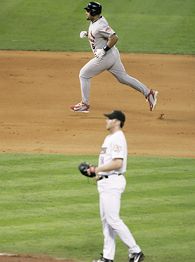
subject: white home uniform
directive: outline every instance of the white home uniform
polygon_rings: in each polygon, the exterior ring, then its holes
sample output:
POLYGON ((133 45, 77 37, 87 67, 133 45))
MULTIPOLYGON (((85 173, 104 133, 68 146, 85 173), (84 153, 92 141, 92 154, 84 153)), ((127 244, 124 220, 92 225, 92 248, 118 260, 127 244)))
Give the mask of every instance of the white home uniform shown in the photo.
MULTIPOLYGON (((107 70, 113 74, 118 80, 118 81, 131 87, 142 93, 146 97, 151 91, 142 83, 136 79, 128 75, 121 61, 120 56, 118 49, 114 46, 109 50, 106 53, 102 58, 95 58, 91 59, 80 71, 79 75, 81 87, 82 100, 85 104, 89 104, 90 83, 90 79, 95 76, 104 71, 107 70)), ((91 48, 95 55, 96 49, 101 49, 105 47, 108 41, 108 38, 116 33, 113 30, 108 24, 107 20, 102 16, 98 20, 94 22, 90 22, 90 25, 88 31, 88 37, 91 47, 91 48)))
POLYGON ((126 172, 127 160, 127 145, 125 137, 123 132, 120 130, 113 134, 109 134, 105 139, 103 143, 99 157, 99 166, 109 163, 113 159, 123 159, 122 167, 118 170, 114 170, 109 172, 102 172, 98 174, 106 177, 98 181, 97 185, 98 187, 100 206, 100 213, 103 229, 104 238, 103 257, 114 261, 115 251, 115 236, 118 235, 122 241, 126 244, 129 249, 129 253, 139 253, 141 250, 139 246, 136 243, 129 229, 120 218, 120 206, 121 194, 125 191, 126 181, 124 174, 126 172))

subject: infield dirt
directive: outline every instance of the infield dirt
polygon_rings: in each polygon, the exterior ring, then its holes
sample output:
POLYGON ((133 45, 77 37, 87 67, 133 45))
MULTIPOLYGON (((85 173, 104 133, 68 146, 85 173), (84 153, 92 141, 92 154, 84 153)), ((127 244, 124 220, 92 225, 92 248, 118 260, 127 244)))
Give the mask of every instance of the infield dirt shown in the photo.
POLYGON ((141 81, 150 87, 159 91, 158 102, 156 109, 150 113, 148 104, 142 94, 127 86, 120 84, 110 73, 105 72, 92 79, 90 99, 91 110, 89 114, 70 112, 69 106, 81 100, 80 96, 79 73, 81 67, 93 56, 89 53, 68 53, 0 51, 0 152, 19 152, 81 154, 98 154, 102 141, 107 133, 103 113, 118 109, 122 110, 126 113, 127 121, 124 130, 128 141, 129 155, 149 155, 191 157, 195 157, 195 56, 172 55, 122 54, 122 60, 128 73, 141 81))

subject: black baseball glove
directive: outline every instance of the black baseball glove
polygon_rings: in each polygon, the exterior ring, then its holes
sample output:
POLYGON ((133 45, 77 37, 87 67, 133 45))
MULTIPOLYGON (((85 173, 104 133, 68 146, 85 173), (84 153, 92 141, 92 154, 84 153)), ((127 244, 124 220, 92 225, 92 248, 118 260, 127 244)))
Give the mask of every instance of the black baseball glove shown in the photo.
POLYGON ((96 176, 95 170, 95 166, 89 164, 85 162, 83 162, 79 164, 78 168, 81 174, 87 177, 90 177, 91 178, 96 176))

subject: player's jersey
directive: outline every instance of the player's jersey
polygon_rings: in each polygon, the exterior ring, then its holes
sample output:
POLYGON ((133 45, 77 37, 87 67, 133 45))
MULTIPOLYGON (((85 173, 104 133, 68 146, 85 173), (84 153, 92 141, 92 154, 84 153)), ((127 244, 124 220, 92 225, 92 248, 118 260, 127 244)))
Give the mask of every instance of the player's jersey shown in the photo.
POLYGON ((89 40, 92 51, 94 52, 98 49, 100 49, 104 47, 107 43, 109 37, 115 33, 111 27, 108 24, 107 20, 102 16, 96 21, 95 22, 91 22, 88 31, 88 40, 89 40))
POLYGON ((121 168, 119 170, 115 170, 108 172, 102 172, 99 174, 104 175, 108 175, 114 173, 124 173, 126 172, 127 162, 127 146, 126 139, 121 129, 113 134, 108 135, 105 139, 103 143, 99 157, 99 162, 98 166, 100 166, 106 164, 110 162, 114 159, 119 158, 123 159, 123 163, 121 168))

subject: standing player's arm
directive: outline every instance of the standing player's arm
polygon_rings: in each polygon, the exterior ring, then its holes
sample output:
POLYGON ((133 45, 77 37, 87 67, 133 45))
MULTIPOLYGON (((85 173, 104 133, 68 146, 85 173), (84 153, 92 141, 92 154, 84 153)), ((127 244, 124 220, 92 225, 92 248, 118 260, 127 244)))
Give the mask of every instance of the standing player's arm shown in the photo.
POLYGON ((101 172, 108 172, 114 170, 120 169, 122 167, 123 159, 121 158, 114 158, 116 159, 112 159, 111 162, 108 163, 104 165, 100 166, 95 169, 96 174, 100 173, 101 172))

